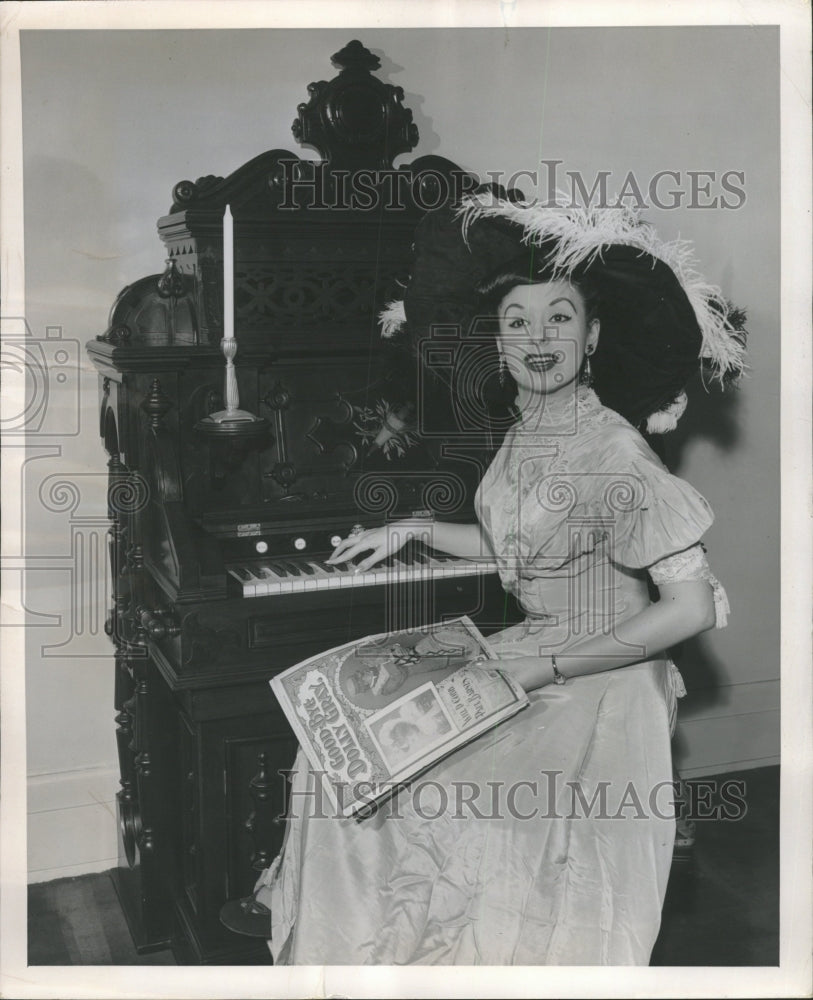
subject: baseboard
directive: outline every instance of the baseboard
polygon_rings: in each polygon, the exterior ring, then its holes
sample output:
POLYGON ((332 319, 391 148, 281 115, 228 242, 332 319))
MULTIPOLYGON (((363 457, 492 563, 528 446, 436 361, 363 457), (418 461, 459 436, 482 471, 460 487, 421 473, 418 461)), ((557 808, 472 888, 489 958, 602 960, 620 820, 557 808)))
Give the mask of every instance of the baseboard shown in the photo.
POLYGON ((780 724, 780 689, 778 681, 764 681, 722 687, 707 691, 692 692, 684 701, 679 702, 677 731, 673 748, 675 764, 682 776, 693 777, 773 765, 779 763, 781 735, 780 724))
POLYGON ((28 882, 32 883, 108 870, 116 865, 118 852, 115 795, 119 786, 117 770, 110 766, 28 776, 27 784, 28 882))
POLYGON ((699 778, 735 772, 743 772, 759 768, 780 765, 780 756, 775 756, 744 761, 740 760, 722 764, 708 765, 691 768, 679 767, 680 778, 687 779, 699 778))

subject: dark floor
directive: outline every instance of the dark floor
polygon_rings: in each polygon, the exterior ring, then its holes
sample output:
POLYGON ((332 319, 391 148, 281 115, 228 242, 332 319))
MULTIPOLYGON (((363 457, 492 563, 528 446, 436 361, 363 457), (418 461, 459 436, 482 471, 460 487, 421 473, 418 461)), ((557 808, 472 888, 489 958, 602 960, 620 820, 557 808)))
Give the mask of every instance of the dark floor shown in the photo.
POLYGON ((697 795, 703 798, 702 784, 715 784, 710 800, 712 807, 720 803, 720 795, 728 799, 727 812, 740 792, 731 782, 739 782, 747 813, 735 821, 701 819, 697 821, 697 839, 691 864, 673 863, 662 920, 661 931, 652 955, 651 966, 770 966, 779 964, 779 766, 762 768, 694 781, 697 795))
MULTIPOLYGON (((740 789, 731 782, 744 782, 745 815, 735 821, 700 819, 697 823, 697 840, 691 861, 673 864, 660 934, 650 964, 660 966, 763 966, 778 965, 779 899, 779 767, 770 767, 705 779, 694 787, 700 809, 727 801, 731 812, 740 789), (705 784, 715 786, 708 794, 703 791, 705 784)), ((139 956, 134 949, 109 876, 104 873, 29 886, 29 965, 171 965, 175 962, 170 951, 139 956)))

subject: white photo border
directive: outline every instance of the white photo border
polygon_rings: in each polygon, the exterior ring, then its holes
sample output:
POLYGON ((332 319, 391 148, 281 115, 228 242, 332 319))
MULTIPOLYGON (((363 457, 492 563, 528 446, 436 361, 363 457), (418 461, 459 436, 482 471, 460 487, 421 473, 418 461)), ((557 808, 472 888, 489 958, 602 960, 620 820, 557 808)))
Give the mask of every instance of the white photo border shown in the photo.
MULTIPOLYGON (((24 659, 19 584, 15 570, 2 570, 2 798, 0 802, 0 937, 2 941, 0 995, 18 997, 274 997, 347 996, 368 997, 686 996, 772 997, 809 995, 811 988, 811 757, 811 553, 811 345, 809 304, 811 300, 810 6, 795 0, 672 2, 668 4, 523 0, 439 2, 432 0, 356 2, 208 2, 204 0, 127 0, 5 3, 0 10, 2 30, 2 191, 0 203, 1 272, 4 316, 24 316, 22 131, 19 31, 40 29, 301 28, 509 26, 780 25, 781 86, 782 286, 781 441, 782 481, 782 649, 781 924, 780 965, 776 968, 581 969, 353 968, 26 967, 26 759, 24 659)), ((20 523, 13 516, 23 450, 5 444, 2 461, 4 524, 20 523)), ((2 414, 16 412, 23 389, 12 373, 3 372, 2 414)), ((3 533, 4 554, 16 542, 3 533)))

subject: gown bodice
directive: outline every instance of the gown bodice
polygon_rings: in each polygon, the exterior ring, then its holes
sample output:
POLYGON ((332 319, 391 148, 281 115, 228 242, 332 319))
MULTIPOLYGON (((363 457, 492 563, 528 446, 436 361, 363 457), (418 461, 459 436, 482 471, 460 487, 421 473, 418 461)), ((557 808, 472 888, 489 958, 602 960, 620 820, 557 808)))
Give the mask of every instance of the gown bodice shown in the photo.
POLYGON ((671 475, 639 434, 625 419, 602 405, 593 391, 581 386, 569 398, 523 414, 509 432, 481 482, 476 498, 477 515, 492 545, 504 587, 516 596, 531 622, 545 628, 545 645, 557 649, 598 630, 610 634, 615 624, 638 612, 650 602, 646 567, 696 544, 714 519, 708 504, 690 485, 671 475))

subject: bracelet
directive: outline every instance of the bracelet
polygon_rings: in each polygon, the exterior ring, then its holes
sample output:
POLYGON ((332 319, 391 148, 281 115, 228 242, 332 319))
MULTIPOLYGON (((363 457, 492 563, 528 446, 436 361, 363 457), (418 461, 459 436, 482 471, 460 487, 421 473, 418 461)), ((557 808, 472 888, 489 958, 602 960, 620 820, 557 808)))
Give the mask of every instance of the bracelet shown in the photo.
POLYGON ((555 655, 551 654, 551 659, 554 684, 559 685, 564 685, 567 679, 558 669, 555 655))

